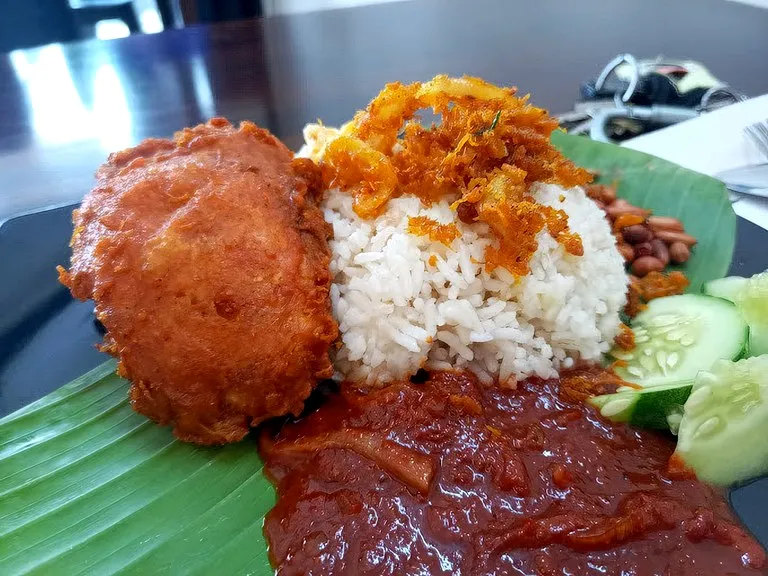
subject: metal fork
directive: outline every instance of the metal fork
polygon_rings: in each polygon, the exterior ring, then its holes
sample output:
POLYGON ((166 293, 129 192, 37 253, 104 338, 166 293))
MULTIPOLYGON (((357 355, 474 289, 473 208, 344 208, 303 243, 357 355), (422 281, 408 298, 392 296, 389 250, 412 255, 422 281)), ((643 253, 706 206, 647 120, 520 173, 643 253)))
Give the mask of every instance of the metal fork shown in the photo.
POLYGON ((748 138, 764 157, 768 160, 768 120, 763 121, 747 126, 744 130, 748 138))
POLYGON ((729 196, 732 204, 743 199, 743 194, 768 197, 768 176, 765 175, 768 171, 768 119, 745 127, 744 133, 748 140, 763 157, 764 161, 750 166, 726 170, 715 175, 719 179, 724 181, 729 190, 729 196))

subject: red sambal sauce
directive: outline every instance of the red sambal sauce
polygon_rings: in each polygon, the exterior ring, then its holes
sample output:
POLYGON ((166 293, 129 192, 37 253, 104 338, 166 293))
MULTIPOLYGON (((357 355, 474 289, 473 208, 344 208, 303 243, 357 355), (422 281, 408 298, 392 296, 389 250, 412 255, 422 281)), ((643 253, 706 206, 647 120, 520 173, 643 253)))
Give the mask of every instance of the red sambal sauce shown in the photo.
POLYGON ((278 502, 265 519, 264 531, 269 543, 271 560, 281 574, 495 574, 580 575, 603 574, 651 575, 752 574, 763 572, 765 552, 741 527, 719 492, 693 479, 671 480, 665 471, 675 445, 662 435, 605 422, 557 381, 527 380, 511 391, 482 387, 470 373, 435 372, 425 384, 401 383, 366 395, 348 388, 301 422, 285 426, 275 439, 264 434, 261 447, 268 473, 277 486, 278 502))

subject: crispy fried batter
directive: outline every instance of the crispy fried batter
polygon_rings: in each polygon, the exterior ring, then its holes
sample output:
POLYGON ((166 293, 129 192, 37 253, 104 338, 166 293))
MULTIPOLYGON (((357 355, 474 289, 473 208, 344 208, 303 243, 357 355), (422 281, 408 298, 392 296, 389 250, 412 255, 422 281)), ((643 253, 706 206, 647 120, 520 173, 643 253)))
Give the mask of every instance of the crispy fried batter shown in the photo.
POLYGON ((355 213, 364 218, 375 217, 384 210, 389 199, 404 194, 418 196, 427 205, 446 197, 454 200, 453 209, 471 202, 476 221, 486 222, 498 239, 498 245, 488 248, 485 266, 490 270, 501 265, 520 277, 528 272, 528 261, 537 248, 536 234, 545 229, 573 255, 583 255, 583 247, 579 236, 569 231, 565 212, 538 204, 527 192, 533 182, 555 183, 567 187, 585 184, 591 179, 590 174, 567 160, 550 142, 550 135, 559 125, 545 110, 531 106, 526 97, 516 97, 514 88, 500 88, 476 78, 438 76, 429 82, 406 85, 391 83, 334 138, 329 141, 323 152, 323 176, 328 187, 337 187, 353 194, 355 213), (427 106, 442 117, 440 124, 425 128, 412 119, 418 110, 427 106))
POLYGON ((269 133, 246 121, 237 130, 221 118, 210 122, 178 133, 174 140, 149 140, 132 149, 113 154, 97 173, 98 183, 74 215, 73 255, 70 272, 60 270, 61 280, 77 298, 96 300, 96 314, 108 330, 104 349, 119 358, 119 373, 132 381, 130 394, 133 408, 162 424, 172 424, 179 439, 206 444, 218 444, 242 439, 252 425, 272 416, 299 412, 316 381, 333 373, 327 350, 338 334, 330 312, 328 228, 313 200, 321 177, 312 161, 298 159, 292 164, 290 151, 269 133))

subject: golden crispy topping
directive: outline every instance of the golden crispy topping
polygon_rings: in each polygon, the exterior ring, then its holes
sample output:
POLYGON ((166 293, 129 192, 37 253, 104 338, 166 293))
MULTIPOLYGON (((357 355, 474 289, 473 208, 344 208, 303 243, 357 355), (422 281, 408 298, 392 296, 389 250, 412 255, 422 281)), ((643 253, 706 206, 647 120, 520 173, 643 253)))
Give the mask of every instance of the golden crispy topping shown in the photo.
POLYGON ((431 241, 436 242, 440 242, 449 246, 453 240, 459 237, 460 233, 456 225, 452 223, 446 224, 442 224, 437 221, 425 216, 420 216, 416 217, 410 217, 408 223, 408 233, 419 236, 428 236, 431 241))
POLYGON ((501 88, 472 77, 452 78, 442 75, 426 83, 390 84, 336 136, 329 137, 322 158, 324 182, 328 188, 337 187, 354 195, 354 211, 363 218, 372 218, 382 213, 389 199, 405 194, 415 195, 427 206, 446 197, 452 200, 454 211, 467 202, 472 208, 463 210, 464 220, 486 222, 498 241, 486 251, 486 267, 490 270, 500 265, 519 277, 529 272, 528 262, 538 246, 535 236, 545 228, 572 255, 583 255, 581 239, 569 230, 566 212, 541 205, 527 191, 534 182, 554 183, 567 188, 588 183, 591 175, 568 160, 550 143, 550 135, 559 125, 545 110, 529 105, 527 97, 516 97, 514 88, 501 88), (441 116, 441 122, 426 129, 414 120, 417 110, 428 108, 441 116))
POLYGON ((619 387, 628 384, 611 371, 592 365, 582 365, 561 375, 560 388, 559 394, 563 399, 574 402, 583 402, 592 396, 611 393, 615 392, 619 387))
POLYGON ((640 279, 637 283, 642 296, 645 301, 668 296, 682 294, 689 285, 689 281, 683 273, 679 271, 672 271, 665 275, 661 273, 652 272, 640 279))
POLYGON ((666 275, 660 272, 653 271, 641 278, 632 277, 628 290, 628 299, 625 309, 625 313, 632 318, 646 308, 645 303, 654 299, 674 295, 683 294, 690 282, 681 271, 672 271, 666 275))
POLYGON ((614 340, 616 346, 624 350, 631 350, 635 348, 634 332, 625 323, 620 323, 619 327, 619 331, 614 340))

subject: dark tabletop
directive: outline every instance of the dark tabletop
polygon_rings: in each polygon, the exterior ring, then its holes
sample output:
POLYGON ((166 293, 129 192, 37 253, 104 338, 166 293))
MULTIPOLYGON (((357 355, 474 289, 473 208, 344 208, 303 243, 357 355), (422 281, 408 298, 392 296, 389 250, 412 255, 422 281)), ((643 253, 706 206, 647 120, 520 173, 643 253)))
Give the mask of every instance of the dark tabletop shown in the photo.
POLYGON ((302 125, 319 117, 331 124, 342 122, 370 99, 388 80, 425 80, 438 73, 477 75, 532 92, 536 103, 559 113, 572 108, 580 82, 594 75, 616 53, 627 51, 641 57, 667 56, 700 60, 718 77, 750 95, 768 92, 768 10, 722 0, 602 0, 515 2, 508 0, 418 0, 187 29, 116 40, 52 46, 0 56, 0 220, 33 208, 78 201, 92 183, 92 173, 108 152, 134 144, 147 136, 163 136, 217 114, 234 120, 254 119, 296 148, 302 125))

